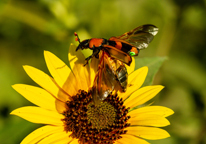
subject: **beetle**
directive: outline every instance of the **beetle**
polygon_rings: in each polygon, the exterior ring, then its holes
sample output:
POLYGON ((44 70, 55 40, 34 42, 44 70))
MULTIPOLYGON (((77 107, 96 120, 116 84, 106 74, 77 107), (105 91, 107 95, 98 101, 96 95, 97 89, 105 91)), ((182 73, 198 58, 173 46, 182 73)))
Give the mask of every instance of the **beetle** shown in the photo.
POLYGON ((128 65, 130 65, 132 61, 131 56, 136 56, 139 54, 139 50, 146 48, 147 48, 149 43, 153 40, 154 36, 158 33, 158 29, 156 26, 149 24, 145 25, 143 25, 136 28, 119 36, 115 37, 114 36, 108 39, 108 40, 104 38, 93 38, 84 40, 81 42, 76 32, 74 36, 77 36, 76 41, 79 41, 79 45, 77 46, 76 51, 80 49, 82 50, 85 49, 89 48, 89 49, 93 50, 93 54, 85 59, 87 64, 90 59, 95 56, 98 59, 98 55, 101 50, 107 51, 110 55, 110 56, 119 60, 128 65))
POLYGON ((128 74, 126 68, 124 64, 130 66, 132 60, 131 56, 136 56, 139 54, 139 50, 147 48, 149 43, 153 40, 154 36, 158 33, 158 29, 156 26, 149 24, 143 25, 136 28, 119 36, 115 37, 114 36, 108 39, 102 38, 93 38, 84 40, 81 42, 77 34, 78 33, 74 33, 76 37, 76 41, 79 41, 79 45, 77 46, 76 51, 90 48, 89 49, 93 51, 92 55, 91 55, 85 59, 86 61, 85 66, 91 58, 95 57, 99 59, 100 61, 98 66, 98 70, 94 81, 94 85, 92 89, 93 93, 93 97, 94 103, 99 103, 105 99, 111 93, 115 90, 117 91, 124 92, 126 91, 128 74))

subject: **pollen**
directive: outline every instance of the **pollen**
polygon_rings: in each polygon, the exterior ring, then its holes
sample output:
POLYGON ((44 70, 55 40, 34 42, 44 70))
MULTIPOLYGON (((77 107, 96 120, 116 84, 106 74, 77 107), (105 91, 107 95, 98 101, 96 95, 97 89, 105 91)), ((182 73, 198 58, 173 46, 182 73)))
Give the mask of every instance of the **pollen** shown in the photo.
POLYGON ((88 122, 92 124, 92 128, 96 128, 98 130, 104 129, 110 127, 108 126, 112 126, 114 124, 116 116, 116 111, 114 107, 110 104, 106 102, 101 102, 103 103, 98 104, 100 105, 94 106, 94 103, 90 103, 87 107, 88 108, 87 112, 87 116, 88 122))
POLYGON ((95 106, 92 100, 92 97, 91 92, 86 92, 82 90, 79 90, 78 94, 72 97, 74 98, 70 101, 67 101, 66 104, 67 110, 62 114, 66 117, 62 120, 64 124, 64 128, 66 132, 72 132, 71 137, 79 139, 79 143, 82 144, 88 143, 91 144, 113 144, 116 140, 121 138, 121 135, 126 133, 127 131, 123 129, 131 125, 127 122, 130 117, 131 116, 127 116, 129 108, 126 108, 123 104, 123 103, 122 99, 119 99, 117 95, 110 95, 103 101, 99 104, 100 105, 95 106))

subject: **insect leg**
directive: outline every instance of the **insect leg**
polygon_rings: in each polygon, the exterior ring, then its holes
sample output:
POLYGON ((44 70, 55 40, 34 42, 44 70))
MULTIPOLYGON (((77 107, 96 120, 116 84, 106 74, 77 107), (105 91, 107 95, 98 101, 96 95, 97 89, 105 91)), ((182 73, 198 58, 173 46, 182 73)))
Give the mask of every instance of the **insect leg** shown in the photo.
POLYGON ((100 50, 99 48, 94 48, 93 50, 93 54, 85 59, 86 60, 86 64, 85 62, 84 66, 87 65, 89 60, 95 56, 95 57, 99 54, 100 50))

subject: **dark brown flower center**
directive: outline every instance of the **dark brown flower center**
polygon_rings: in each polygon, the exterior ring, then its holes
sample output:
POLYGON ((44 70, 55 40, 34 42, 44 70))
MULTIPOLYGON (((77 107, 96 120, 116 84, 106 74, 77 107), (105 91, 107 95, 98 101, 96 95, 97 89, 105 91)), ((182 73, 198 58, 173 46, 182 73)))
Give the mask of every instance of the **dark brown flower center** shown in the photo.
POLYGON ((130 125, 127 121, 130 117, 131 116, 127 116, 128 110, 123 106, 123 102, 121 98, 120 100, 117 95, 110 95, 100 104, 96 106, 94 106, 92 99, 91 93, 89 91, 89 93, 80 90, 77 95, 73 96, 73 100, 66 102, 67 110, 63 113, 66 117, 62 120, 64 123, 65 131, 67 132, 71 131, 72 132, 71 136, 78 139, 80 144, 111 144, 116 140, 121 138, 121 134, 125 134, 127 132, 124 129, 130 125))

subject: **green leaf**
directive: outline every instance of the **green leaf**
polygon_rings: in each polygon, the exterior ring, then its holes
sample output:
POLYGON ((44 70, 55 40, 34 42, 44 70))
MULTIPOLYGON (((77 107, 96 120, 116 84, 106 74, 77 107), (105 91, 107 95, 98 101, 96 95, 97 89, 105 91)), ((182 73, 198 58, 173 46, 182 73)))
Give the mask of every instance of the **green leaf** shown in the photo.
POLYGON ((149 69, 148 74, 144 83, 143 86, 147 86, 152 84, 153 80, 155 75, 158 71, 163 62, 168 58, 166 57, 154 57, 150 58, 139 58, 135 59, 135 70, 144 66, 148 66, 149 69))

